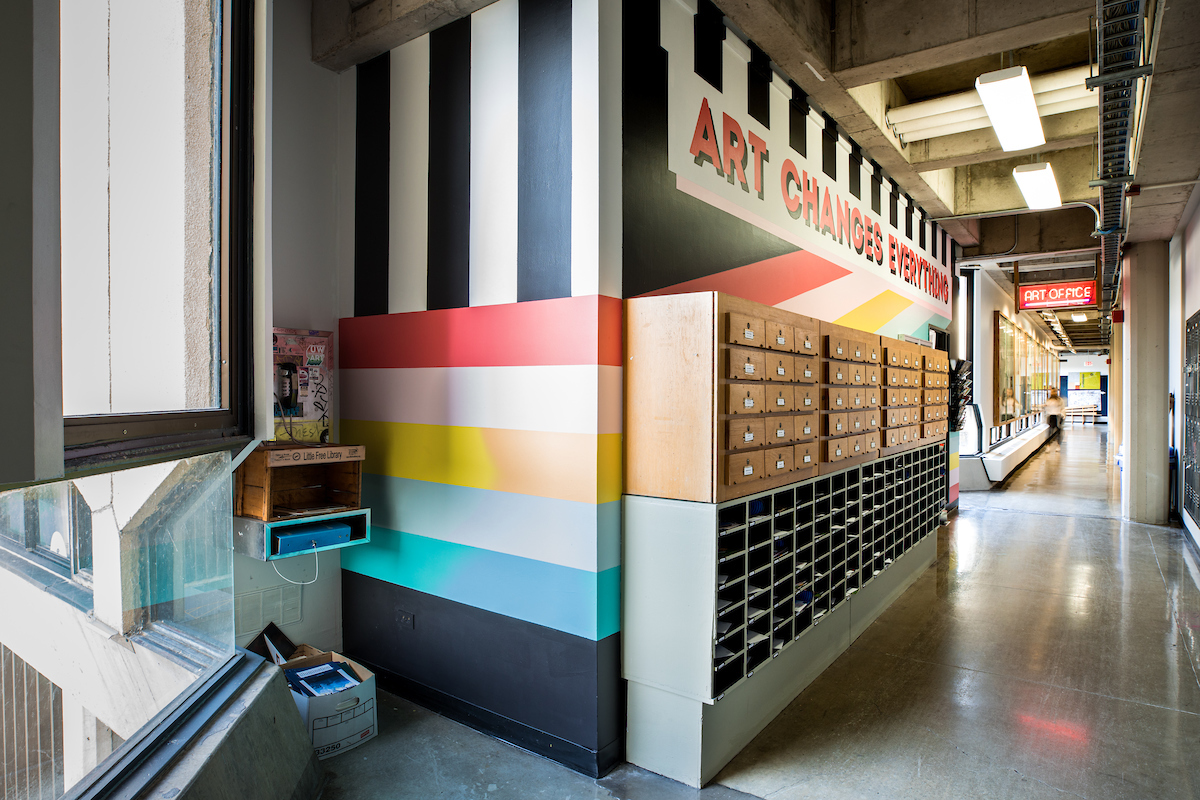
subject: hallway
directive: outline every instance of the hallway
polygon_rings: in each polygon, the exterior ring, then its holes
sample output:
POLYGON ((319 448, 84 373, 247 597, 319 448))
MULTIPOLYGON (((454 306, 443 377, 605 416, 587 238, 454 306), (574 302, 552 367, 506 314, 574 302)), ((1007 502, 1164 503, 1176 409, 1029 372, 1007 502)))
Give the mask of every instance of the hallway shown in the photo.
POLYGON ((1178 530, 1121 522, 1116 467, 1105 466, 1106 426, 1069 429, 1035 456, 998 492, 964 494, 960 514, 940 535, 938 561, 703 791, 695 791, 626 765, 595 782, 382 693, 380 738, 325 764, 332 776, 324 797, 515 798, 613 797, 634 800, 755 797, 783 800, 878 797, 899 798, 1192 798, 1200 795, 1200 642, 1200 566, 1178 530))

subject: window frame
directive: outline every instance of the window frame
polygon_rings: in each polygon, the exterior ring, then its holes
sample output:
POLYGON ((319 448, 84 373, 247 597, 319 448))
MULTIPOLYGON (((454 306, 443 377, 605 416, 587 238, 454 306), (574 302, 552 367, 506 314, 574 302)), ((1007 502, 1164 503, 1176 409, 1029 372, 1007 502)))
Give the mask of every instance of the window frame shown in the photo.
POLYGON ((221 327, 221 408, 211 409, 63 417, 65 472, 70 476, 229 447, 248 442, 253 429, 253 262, 252 258, 253 200, 254 6, 253 0, 214 0, 216 33, 220 40, 220 62, 216 66, 220 104, 220 180, 214 203, 218 204, 221 302, 217 318, 221 327))

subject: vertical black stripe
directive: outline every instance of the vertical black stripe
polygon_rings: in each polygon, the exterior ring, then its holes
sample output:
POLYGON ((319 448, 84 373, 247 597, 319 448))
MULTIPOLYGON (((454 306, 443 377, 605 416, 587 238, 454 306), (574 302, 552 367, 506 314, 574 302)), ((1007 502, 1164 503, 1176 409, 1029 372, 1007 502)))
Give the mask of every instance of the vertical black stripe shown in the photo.
POLYGON ((789 85, 792 91, 792 97, 789 104, 789 129, 790 147, 803 157, 807 157, 807 122, 809 107, 806 95, 795 82, 790 82, 789 85))
POLYGON ((899 194, 895 183, 890 181, 891 189, 889 200, 889 215, 891 228, 898 228, 898 200, 899 194))
POLYGON ((465 308, 469 304, 470 185, 471 96, 470 91, 471 45, 471 17, 467 16, 430 33, 430 73, 427 309, 465 308))
POLYGON ((572 81, 572 5, 570 0, 520 0, 518 103, 518 302, 571 296, 572 81))
POLYGON ((837 164, 836 155, 838 134, 836 123, 830 115, 822 113, 825 123, 823 134, 823 145, 822 156, 824 173, 832 179, 836 180, 837 174, 837 164))
POLYGON ((385 53, 357 66, 355 198, 354 312, 356 316, 383 314, 388 312, 390 114, 390 53, 385 53))
POLYGON ((926 232, 927 224, 925 212, 922 210, 918 221, 919 227, 919 246, 922 250, 926 248, 926 232))
POLYGON ((913 238, 913 230, 914 210, 911 198, 905 193, 906 206, 905 223, 905 229, 906 237, 911 241, 913 238))
POLYGON ((851 152, 849 160, 849 188, 854 197, 861 199, 861 183, 862 161, 863 161, 861 148, 856 143, 851 142, 851 152))
POLYGON ((942 250, 941 260, 943 265, 947 265, 949 251, 953 243, 953 241, 949 239, 945 230, 941 230, 942 250))
POLYGON ((936 223, 930 223, 931 239, 931 255, 936 261, 938 257, 939 231, 936 223))
POLYGON ((881 197, 882 179, 879 165, 873 159, 871 162, 872 169, 871 188, 871 206, 873 213, 878 215, 882 213, 882 204, 881 197))
POLYGON ((747 110, 752 117, 769 129, 771 124, 770 117, 770 88, 773 77, 773 73, 770 66, 770 59, 761 49, 751 42, 749 46, 751 51, 751 57, 747 72, 747 110))
POLYGON ((723 92, 723 44, 726 34, 723 18, 723 14, 711 0, 699 0, 698 11, 694 18, 694 72, 712 85, 719 92, 723 92))

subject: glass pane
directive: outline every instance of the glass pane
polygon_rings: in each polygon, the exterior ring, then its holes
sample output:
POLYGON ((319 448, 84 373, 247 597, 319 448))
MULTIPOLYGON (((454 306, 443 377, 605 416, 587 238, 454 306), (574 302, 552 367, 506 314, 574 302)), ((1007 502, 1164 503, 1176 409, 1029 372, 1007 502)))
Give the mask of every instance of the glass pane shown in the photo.
POLYGON ((64 563, 74 558, 76 571, 91 569, 89 585, 71 587, 63 577, 63 592, 30 581, 25 569, 11 572, 0 565, 0 597, 37 625, 0 626, 0 674, 11 676, 19 667, 25 682, 0 681, 0 699, 6 709, 14 702, 29 710, 32 697, 38 709, 20 720, 25 743, 35 742, 18 765, 6 762, 0 780, 20 797, 58 798, 107 757, 115 753, 163 708, 233 653, 232 478, 228 453, 215 454, 0 493, 0 530, 6 547, 23 555, 25 547, 64 563), (80 600, 91 586, 92 604, 84 609, 80 600))
POLYGON ((220 251, 218 239, 219 117, 218 70, 214 64, 214 12, 211 0, 160 0, 150 3, 61 0, 61 174, 63 409, 67 416, 201 409, 220 407, 220 251))

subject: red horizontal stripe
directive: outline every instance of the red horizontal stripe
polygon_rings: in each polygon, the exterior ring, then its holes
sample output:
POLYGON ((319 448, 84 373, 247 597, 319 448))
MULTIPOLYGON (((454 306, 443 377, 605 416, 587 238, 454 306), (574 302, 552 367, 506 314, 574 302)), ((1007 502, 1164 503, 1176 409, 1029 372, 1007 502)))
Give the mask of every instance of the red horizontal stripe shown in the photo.
POLYGON ((372 316, 344 318, 339 321, 339 366, 346 369, 493 366, 622 365, 621 299, 598 295, 497 305, 372 316))
POLYGON ((717 291, 767 305, 774 306, 849 274, 847 270, 809 251, 798 251, 649 292, 646 296, 706 291, 717 291))

